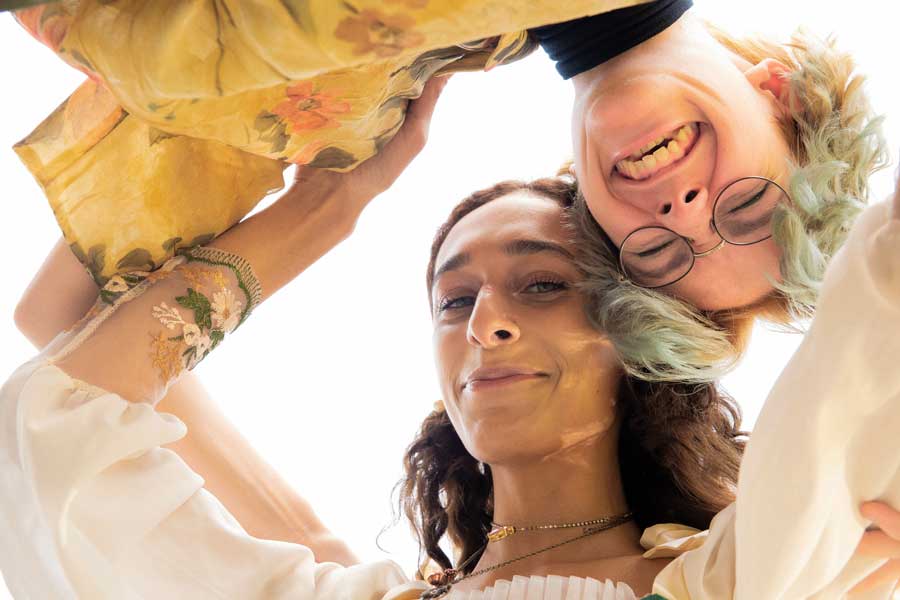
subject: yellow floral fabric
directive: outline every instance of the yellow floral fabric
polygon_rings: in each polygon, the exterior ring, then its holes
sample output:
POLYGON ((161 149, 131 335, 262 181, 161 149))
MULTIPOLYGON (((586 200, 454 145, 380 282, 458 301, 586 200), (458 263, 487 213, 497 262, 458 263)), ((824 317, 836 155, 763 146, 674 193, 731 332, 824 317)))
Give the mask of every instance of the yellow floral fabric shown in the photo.
POLYGON ((525 3, 506 0, 65 0, 18 11, 16 17, 31 34, 90 78, 14 149, 42 186, 70 246, 101 286, 116 273, 157 268, 178 249, 202 244, 240 220, 263 196, 283 186, 282 170, 290 163, 343 171, 374 155, 401 127, 408 100, 419 96, 426 81, 436 73, 492 68, 528 54, 534 46, 525 29, 637 4, 646 0, 536 0, 525 3))

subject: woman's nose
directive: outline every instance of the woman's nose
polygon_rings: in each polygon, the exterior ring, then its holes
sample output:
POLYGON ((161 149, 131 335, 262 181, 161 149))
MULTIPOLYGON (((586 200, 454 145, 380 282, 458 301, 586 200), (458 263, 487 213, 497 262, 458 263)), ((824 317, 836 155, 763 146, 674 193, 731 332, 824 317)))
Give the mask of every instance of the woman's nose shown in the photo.
POLYGON ((481 291, 477 299, 468 323, 467 338, 471 345, 487 349, 514 343, 519 339, 521 332, 504 299, 497 293, 481 291))
POLYGON ((708 190, 700 185, 680 190, 671 196, 660 201, 657 210, 657 218, 660 223, 690 240, 695 251, 704 251, 706 246, 718 244, 719 240, 712 225, 712 207, 710 203, 708 190))

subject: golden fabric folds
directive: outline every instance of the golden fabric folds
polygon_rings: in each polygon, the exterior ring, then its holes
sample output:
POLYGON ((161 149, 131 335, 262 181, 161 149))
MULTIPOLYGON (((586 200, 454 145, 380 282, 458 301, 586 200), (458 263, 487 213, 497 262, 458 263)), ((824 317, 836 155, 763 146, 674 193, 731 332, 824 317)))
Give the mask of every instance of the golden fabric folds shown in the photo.
POLYGON ((401 127, 408 100, 419 96, 426 81, 436 73, 490 68, 516 60, 534 49, 525 29, 637 4, 646 0, 537 0, 525 3, 504 0, 180 0, 65 0, 16 12, 19 23, 90 79, 14 149, 44 189, 67 241, 101 286, 115 273, 156 268, 180 248, 202 243, 242 219, 263 196, 283 186, 282 171, 290 163, 346 171, 375 154, 401 127))

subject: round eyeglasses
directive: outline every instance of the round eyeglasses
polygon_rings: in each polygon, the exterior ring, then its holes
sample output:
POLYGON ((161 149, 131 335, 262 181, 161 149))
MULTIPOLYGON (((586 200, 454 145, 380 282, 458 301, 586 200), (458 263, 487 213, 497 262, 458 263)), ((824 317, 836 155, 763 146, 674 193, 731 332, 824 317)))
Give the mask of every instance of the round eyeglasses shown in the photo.
POLYGON ((789 195, 778 183, 764 177, 752 176, 736 180, 721 190, 714 203, 711 225, 721 241, 712 249, 699 253, 695 252, 689 239, 665 227, 659 226, 650 226, 639 228, 627 236, 620 247, 619 258, 621 270, 626 277, 638 286, 650 289, 661 288, 675 283, 683 278, 691 271, 697 258, 705 257, 719 250, 726 244, 746 246, 761 242, 772 237, 772 219, 776 209, 782 203, 789 202, 789 195))

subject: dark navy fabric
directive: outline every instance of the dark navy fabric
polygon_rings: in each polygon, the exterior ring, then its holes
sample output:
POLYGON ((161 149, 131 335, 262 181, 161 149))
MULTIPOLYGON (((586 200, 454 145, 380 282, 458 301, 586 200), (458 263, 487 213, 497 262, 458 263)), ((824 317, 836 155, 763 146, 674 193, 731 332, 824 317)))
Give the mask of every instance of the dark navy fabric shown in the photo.
POLYGON ((660 33, 676 22, 693 4, 692 0, 657 0, 657 1, 612 11, 598 15, 531 29, 530 33, 541 45, 556 65, 557 69, 565 80, 607 61, 660 33))

